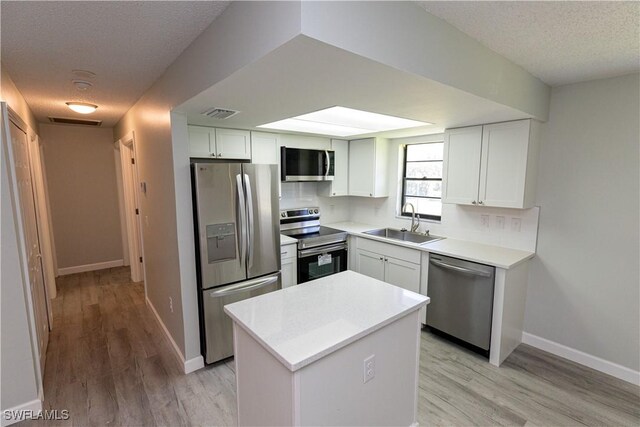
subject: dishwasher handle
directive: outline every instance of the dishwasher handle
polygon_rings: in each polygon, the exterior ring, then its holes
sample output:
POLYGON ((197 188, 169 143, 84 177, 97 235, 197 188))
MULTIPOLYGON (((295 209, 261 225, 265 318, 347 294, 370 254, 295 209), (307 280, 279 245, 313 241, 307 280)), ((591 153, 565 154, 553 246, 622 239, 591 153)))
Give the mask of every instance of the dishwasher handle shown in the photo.
POLYGON ((447 269, 466 274, 474 275, 484 277, 490 277, 493 275, 487 272, 461 267, 450 264, 434 259, 430 259, 430 263, 437 266, 447 269))

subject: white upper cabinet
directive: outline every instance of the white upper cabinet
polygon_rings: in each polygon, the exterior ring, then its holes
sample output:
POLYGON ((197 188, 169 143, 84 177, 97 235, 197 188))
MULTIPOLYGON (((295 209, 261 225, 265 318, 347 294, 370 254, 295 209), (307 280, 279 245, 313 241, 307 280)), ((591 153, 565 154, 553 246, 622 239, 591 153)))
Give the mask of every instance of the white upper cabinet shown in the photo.
POLYGON ((188 126, 189 145, 190 151, 190 157, 201 158, 209 158, 216 157, 215 148, 215 129, 213 128, 197 126, 188 126))
POLYGON ((189 125, 188 129, 190 152, 190 157, 195 158, 243 159, 251 159, 251 143, 249 131, 228 129, 223 129, 189 125))
POLYGON ((478 194, 478 186, 480 170, 482 137, 482 126, 474 126, 465 128, 446 130, 444 137, 443 188, 442 203, 468 204, 477 204, 478 194))
POLYGON ((388 197, 387 174, 388 140, 380 138, 368 138, 349 141, 348 194, 352 196, 371 197, 388 197))
POLYGON ((443 202, 447 203, 512 208, 531 208, 535 201, 535 187, 538 150, 538 123, 531 120, 516 121, 457 129, 450 129, 445 132, 444 165, 443 179, 444 183, 443 202))
POLYGON ((279 164, 279 143, 280 138, 278 134, 258 132, 251 131, 251 162, 255 164, 279 164))
POLYGON ((334 180, 326 182, 321 184, 320 194, 327 197, 332 197, 345 196, 349 195, 348 191, 349 169, 349 142, 345 140, 331 139, 331 148, 334 152, 334 180))
POLYGON ((249 131, 242 130, 215 128, 216 138, 216 146, 217 158, 226 159, 251 159, 251 140, 249 131))
POLYGON ((511 122, 487 125, 483 126, 482 158, 481 162, 479 192, 479 203, 489 206, 512 208, 528 208, 533 206, 535 201, 535 192, 538 150, 537 123, 529 120, 511 122))

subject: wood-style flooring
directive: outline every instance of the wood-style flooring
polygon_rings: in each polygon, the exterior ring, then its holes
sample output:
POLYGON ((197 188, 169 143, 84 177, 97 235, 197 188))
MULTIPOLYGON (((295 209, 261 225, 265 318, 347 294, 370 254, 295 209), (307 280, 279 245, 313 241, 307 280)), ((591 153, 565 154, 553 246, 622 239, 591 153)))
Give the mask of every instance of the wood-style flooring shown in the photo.
MULTIPOLYGON (((150 309, 145 304, 143 284, 131 282, 127 267, 106 270, 65 276, 58 279, 59 296, 53 301, 54 323, 48 350, 44 381, 45 409, 69 410, 70 419, 58 421, 24 421, 20 425, 130 426, 236 425, 234 365, 232 359, 184 376, 168 342, 150 309)), ((522 344, 499 369, 494 367, 485 359, 423 330, 420 370, 419 425, 466 426, 516 425, 557 426, 591 425, 604 426, 640 426, 640 388, 522 344)))

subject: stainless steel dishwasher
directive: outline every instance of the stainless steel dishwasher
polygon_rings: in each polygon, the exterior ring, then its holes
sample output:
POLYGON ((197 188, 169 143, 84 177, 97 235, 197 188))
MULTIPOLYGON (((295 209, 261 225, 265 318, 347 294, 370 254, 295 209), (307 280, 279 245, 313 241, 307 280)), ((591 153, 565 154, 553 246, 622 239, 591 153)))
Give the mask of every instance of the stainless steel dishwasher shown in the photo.
POLYGON ((490 349, 495 271, 494 267, 435 254, 430 254, 427 295, 432 299, 427 309, 426 322, 427 326, 465 343, 470 344, 487 357, 490 349))

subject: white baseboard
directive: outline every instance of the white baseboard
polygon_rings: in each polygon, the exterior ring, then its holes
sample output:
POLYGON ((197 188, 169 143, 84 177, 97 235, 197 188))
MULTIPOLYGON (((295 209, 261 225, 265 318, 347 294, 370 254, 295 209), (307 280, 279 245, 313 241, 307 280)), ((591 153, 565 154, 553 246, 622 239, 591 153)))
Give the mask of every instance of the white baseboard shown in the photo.
POLYGON ((8 414, 15 414, 19 411, 31 411, 35 414, 42 410, 42 400, 36 399, 14 407, 2 410, 1 421, 1 425, 2 427, 11 425, 24 420, 24 418, 14 418, 8 414))
POLYGON ((184 368, 185 374, 187 374, 195 371, 199 369, 204 367, 204 361, 203 357, 200 355, 196 357, 185 361, 184 364, 184 368))
POLYGON ((82 265, 70 267, 58 268, 58 275, 61 276, 90 271, 92 271, 110 268, 123 266, 125 264, 121 258, 120 260, 116 260, 110 261, 91 264, 82 265))
POLYGON ((640 372, 586 353, 581 351, 555 342, 523 331, 522 338, 522 342, 537 348, 580 364, 636 385, 640 385, 640 372))
POLYGON ((194 358, 187 360, 186 361, 180 349, 174 340, 172 336, 160 317, 154 306, 148 298, 146 298, 146 303, 150 308, 161 327, 166 336, 170 342, 174 351, 174 354, 183 368, 184 373, 187 374, 195 371, 203 367, 204 367, 204 360, 202 356, 198 356, 194 358))

